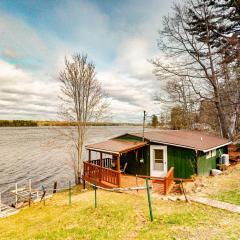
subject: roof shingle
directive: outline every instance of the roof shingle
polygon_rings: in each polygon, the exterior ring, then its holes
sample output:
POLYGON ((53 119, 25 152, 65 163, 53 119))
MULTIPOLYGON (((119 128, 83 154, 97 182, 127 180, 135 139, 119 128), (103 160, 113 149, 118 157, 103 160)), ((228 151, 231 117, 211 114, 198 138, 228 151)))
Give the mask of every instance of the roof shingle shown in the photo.
POLYGON ((110 153, 117 154, 125 152, 142 147, 146 145, 146 143, 144 142, 137 141, 137 142, 122 140, 111 139, 109 140, 89 145, 86 146, 86 149, 104 152, 106 153, 110 153))
MULTIPOLYGON (((193 149, 195 150, 206 151, 222 146, 230 144, 231 142, 230 140, 212 135, 205 133, 197 131, 174 130, 158 130, 154 131, 144 132, 144 138, 152 142, 157 142, 166 144, 171 145, 179 146, 193 149)), ((142 133, 128 133, 131 135, 139 137, 142 137, 142 133)))

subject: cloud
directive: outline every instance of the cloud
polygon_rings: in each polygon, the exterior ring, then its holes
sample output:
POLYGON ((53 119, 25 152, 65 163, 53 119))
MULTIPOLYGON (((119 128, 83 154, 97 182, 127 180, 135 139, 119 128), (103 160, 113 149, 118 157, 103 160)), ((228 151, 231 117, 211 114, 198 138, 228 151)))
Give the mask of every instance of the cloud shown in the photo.
POLYGON ((161 1, 153 0, 149 1, 137 0, 121 1, 117 6, 110 1, 106 5, 93 1, 61 1, 57 4, 51 4, 51 8, 44 4, 40 4, 34 14, 34 18, 29 14, 31 7, 25 11, 28 16, 23 17, 24 13, 15 16, 10 12, 0 12, 0 100, 1 107, 0 117, 22 118, 27 117, 39 119, 51 119, 56 115, 58 103, 59 85, 57 81, 58 71, 63 68, 64 57, 76 52, 88 53, 90 59, 96 63, 97 75, 109 97, 112 103, 111 107, 114 114, 113 121, 142 121, 142 111, 147 110, 150 114, 158 110, 152 99, 156 91, 162 87, 152 74, 152 66, 148 60, 157 55, 156 38, 163 9, 170 5, 169 1, 161 1), (111 5, 110 11, 102 6, 111 5))
POLYGON ((57 83, 52 81, 47 82, 36 79, 32 74, 4 61, 0 61, 0 115, 2 119, 7 116, 13 119, 24 118, 23 116, 29 117, 33 117, 39 119, 46 119, 55 117, 56 119, 56 114, 58 102, 57 96, 59 92, 55 90, 60 88, 57 83))
POLYGON ((149 115, 160 112, 160 106, 156 104, 153 100, 154 95, 162 91, 162 83, 156 79, 152 72, 153 71, 153 67, 149 60, 155 57, 158 53, 156 42, 158 36, 157 34, 162 16, 161 11, 166 6, 170 6, 171 3, 156 1, 149 1, 146 9, 146 2, 139 0, 141 1, 132 1, 122 8, 117 14, 118 19, 120 19, 119 27, 115 29, 125 30, 119 33, 119 39, 116 51, 116 57, 106 72, 101 73, 99 77, 103 83, 104 88, 111 97, 116 101, 114 104, 116 119, 119 119, 125 111, 125 116, 139 122, 142 121, 142 111, 146 110, 149 115), (133 19, 131 14, 133 11, 135 15, 133 19), (121 105, 121 108, 116 107, 121 105))
POLYGON ((14 60, 15 59, 19 58, 18 57, 17 55, 13 50, 9 49, 8 50, 7 48, 3 50, 2 53, 3 57, 14 60))
POLYGON ((153 100, 155 93, 161 91, 161 82, 158 81, 152 73, 153 67, 148 58, 151 56, 152 48, 147 40, 141 37, 133 36, 127 38, 123 39, 117 50, 117 57, 107 71, 100 72, 98 76, 102 83, 104 89, 110 97, 114 100, 112 106, 114 106, 113 112, 116 120, 126 117, 129 121, 142 122, 142 113, 144 109, 150 114, 161 111, 153 100))
POLYGON ((0 46, 4 56, 12 58, 19 58, 26 59, 30 57, 40 60, 47 52, 47 48, 39 36, 30 26, 20 19, 12 16, 8 14, 1 12, 0 15, 0 37, 1 35, 0 46))
POLYGON ((134 37, 130 38, 124 39, 118 49, 116 62, 114 63, 116 67, 118 67, 119 71, 124 71, 128 73, 130 75, 132 75, 136 77, 149 76, 149 73, 150 75, 152 71, 152 67, 151 65, 148 61, 149 53, 149 46, 146 40, 141 38, 134 37))
POLYGON ((138 91, 145 86, 141 86, 138 80, 129 78, 127 75, 125 76, 120 73, 117 73, 113 71, 109 71, 107 72, 102 72, 98 74, 98 78, 99 78, 102 84, 103 88, 108 95, 109 96, 119 101, 128 103, 138 107, 143 105, 143 100, 145 96, 144 91, 138 91))

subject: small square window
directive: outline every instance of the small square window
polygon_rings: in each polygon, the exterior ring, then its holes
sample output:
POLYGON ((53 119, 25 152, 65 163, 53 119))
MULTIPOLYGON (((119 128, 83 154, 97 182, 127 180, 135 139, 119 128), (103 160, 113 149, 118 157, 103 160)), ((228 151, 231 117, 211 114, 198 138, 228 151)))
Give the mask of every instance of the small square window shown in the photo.
POLYGON ((208 151, 206 154, 206 158, 208 159, 212 157, 215 157, 216 155, 216 149, 215 149, 211 151, 208 151))
POLYGON ((216 156, 216 149, 215 149, 213 150, 212 151, 212 157, 216 156))
POLYGON ((206 157, 207 159, 211 158, 211 151, 207 151, 209 152, 206 152, 206 157))

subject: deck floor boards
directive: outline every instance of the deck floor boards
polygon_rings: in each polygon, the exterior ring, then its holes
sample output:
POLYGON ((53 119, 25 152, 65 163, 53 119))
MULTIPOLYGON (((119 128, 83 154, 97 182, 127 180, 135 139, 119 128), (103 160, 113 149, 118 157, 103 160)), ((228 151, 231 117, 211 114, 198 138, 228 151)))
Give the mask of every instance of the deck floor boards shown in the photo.
POLYGON ((6 217, 17 213, 19 212, 19 210, 9 206, 5 204, 0 204, 0 218, 6 217))
MULTIPOLYGON (((142 187, 146 187, 146 183, 145 179, 141 178, 136 178, 136 176, 127 174, 121 174, 121 188, 129 188, 142 187)), ((160 193, 158 194, 163 194, 164 190, 164 188, 163 184, 157 183, 151 180, 149 180, 149 185, 153 186, 153 191, 160 193)), ((101 187, 109 188, 109 189, 113 188, 117 188, 117 186, 112 184, 105 181, 101 181, 101 187)))

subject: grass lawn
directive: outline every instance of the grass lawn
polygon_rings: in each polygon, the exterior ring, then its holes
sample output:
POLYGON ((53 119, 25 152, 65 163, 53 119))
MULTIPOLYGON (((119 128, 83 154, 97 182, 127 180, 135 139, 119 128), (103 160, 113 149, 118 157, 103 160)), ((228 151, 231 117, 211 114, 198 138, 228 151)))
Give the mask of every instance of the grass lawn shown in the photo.
POLYGON ((240 165, 238 164, 228 171, 227 170, 226 175, 219 176, 219 179, 223 181, 217 181, 218 186, 217 187, 217 191, 209 195, 211 198, 222 201, 238 205, 240 205, 240 165))
POLYGON ((172 239, 240 239, 240 215, 239 215, 193 203, 160 201, 155 195, 152 198, 154 222, 149 222, 148 208, 146 194, 135 194, 115 193, 98 191, 98 206, 96 210, 94 207, 94 196, 93 191, 80 193, 76 188, 72 198, 72 205, 68 206, 68 193, 58 193, 53 198, 46 201, 46 205, 40 204, 35 204, 29 208, 22 209, 19 214, 0 220, 0 240, 15 239, 21 240, 28 239, 64 239, 68 240, 85 239, 172 239))
POLYGON ((221 201, 230 203, 238 205, 240 205, 240 189, 235 189, 233 190, 221 192, 215 195, 212 195, 211 198, 216 199, 221 201))
MULTIPOLYGON (((187 183, 186 187, 191 189, 194 185, 199 186, 201 187, 201 191, 193 194, 195 195, 199 195, 205 197, 222 201, 238 205, 240 205, 240 164, 236 164, 238 165, 232 166, 226 171, 222 174, 214 177, 201 177, 197 179, 194 183, 187 183)), ((191 194, 190 192, 187 193, 191 194)))

